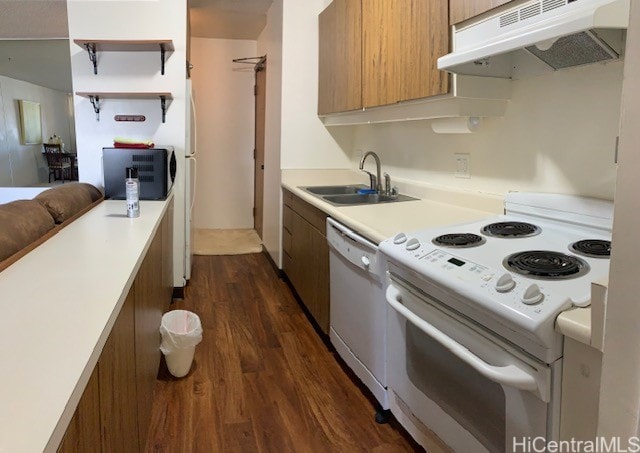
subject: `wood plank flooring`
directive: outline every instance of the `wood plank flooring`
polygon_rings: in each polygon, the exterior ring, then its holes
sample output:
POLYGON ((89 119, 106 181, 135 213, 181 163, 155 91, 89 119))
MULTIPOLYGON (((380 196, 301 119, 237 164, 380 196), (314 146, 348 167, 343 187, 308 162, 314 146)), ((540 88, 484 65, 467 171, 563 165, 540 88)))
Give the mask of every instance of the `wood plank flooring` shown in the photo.
POLYGON ((397 452, 421 450, 395 422, 381 426, 374 422, 374 407, 344 370, 313 329, 285 283, 279 279, 264 254, 230 256, 195 256, 193 275, 184 300, 176 302, 171 308, 192 310, 200 316, 203 326, 203 341, 196 349, 195 362, 189 375, 181 379, 171 378, 163 363, 155 389, 152 417, 146 451, 151 452, 397 452))

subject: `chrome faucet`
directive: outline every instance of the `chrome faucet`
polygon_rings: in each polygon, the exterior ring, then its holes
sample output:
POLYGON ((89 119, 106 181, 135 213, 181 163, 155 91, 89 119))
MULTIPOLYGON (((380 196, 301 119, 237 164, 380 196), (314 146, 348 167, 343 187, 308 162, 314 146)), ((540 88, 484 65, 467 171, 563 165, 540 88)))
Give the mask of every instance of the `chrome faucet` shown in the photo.
POLYGON ((380 160, 376 153, 369 151, 362 156, 359 165, 359 169, 366 172, 370 178, 370 189, 375 190, 378 194, 382 194, 381 171, 381 167, 380 160), (364 169, 364 165, 365 161, 368 156, 372 156, 374 158, 376 165, 376 174, 375 176, 370 173, 364 169))

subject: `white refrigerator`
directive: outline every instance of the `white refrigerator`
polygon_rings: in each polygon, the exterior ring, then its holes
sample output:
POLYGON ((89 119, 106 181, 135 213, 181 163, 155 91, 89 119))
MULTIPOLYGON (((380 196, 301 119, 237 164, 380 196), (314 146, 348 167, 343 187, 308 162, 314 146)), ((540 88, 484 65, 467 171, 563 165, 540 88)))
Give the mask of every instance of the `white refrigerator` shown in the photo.
POLYGON ((186 128, 185 157, 185 236, 184 265, 184 277, 187 281, 190 279, 193 259, 192 242, 194 234, 193 219, 193 207, 195 202, 196 184, 196 163, 197 141, 196 108, 192 90, 192 83, 190 79, 187 79, 187 86, 186 93, 187 99, 186 128))

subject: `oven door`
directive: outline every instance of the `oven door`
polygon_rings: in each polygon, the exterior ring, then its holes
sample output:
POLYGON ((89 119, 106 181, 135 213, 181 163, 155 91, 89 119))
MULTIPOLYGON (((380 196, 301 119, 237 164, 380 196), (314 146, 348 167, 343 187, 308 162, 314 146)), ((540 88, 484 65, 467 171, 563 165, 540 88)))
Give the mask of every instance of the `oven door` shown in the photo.
POLYGON ((387 301, 391 309, 388 313, 388 332, 389 348, 388 385, 391 390, 391 410, 401 422, 405 420, 413 426, 405 426, 425 448, 425 426, 456 451, 512 451, 526 439, 541 436, 548 440, 557 438, 559 390, 560 360, 550 366, 524 353, 457 313, 449 311, 445 305, 393 277, 387 291, 387 301))

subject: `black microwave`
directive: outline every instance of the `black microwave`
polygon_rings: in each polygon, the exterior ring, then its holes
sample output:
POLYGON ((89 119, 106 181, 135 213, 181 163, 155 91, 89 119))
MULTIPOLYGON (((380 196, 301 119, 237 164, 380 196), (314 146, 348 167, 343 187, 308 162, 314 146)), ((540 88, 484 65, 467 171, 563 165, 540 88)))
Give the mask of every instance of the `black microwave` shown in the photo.
POLYGON ((176 159, 173 147, 165 147, 163 148, 140 149, 128 148, 103 148, 104 187, 106 199, 126 199, 125 187, 126 167, 132 167, 137 168, 140 187, 139 199, 144 200, 164 200, 170 192, 176 175, 176 159))

